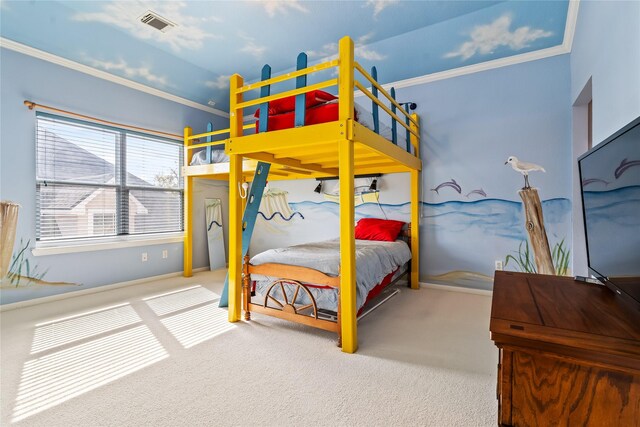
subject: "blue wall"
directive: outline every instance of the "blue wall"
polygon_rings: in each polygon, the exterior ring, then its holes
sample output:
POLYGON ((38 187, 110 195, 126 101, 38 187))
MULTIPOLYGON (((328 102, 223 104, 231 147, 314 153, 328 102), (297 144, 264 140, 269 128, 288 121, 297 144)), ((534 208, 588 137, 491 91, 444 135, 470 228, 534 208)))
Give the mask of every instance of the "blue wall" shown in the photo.
MULTIPOLYGON (((565 240, 565 249, 570 250, 571 232, 571 127, 569 56, 563 55, 397 90, 398 100, 417 102, 422 126, 421 154, 424 161, 421 221, 421 281, 490 289, 495 261, 514 253, 525 239, 524 218, 518 191, 524 184, 522 176, 504 164, 510 155, 542 165, 547 173, 531 173, 531 184, 538 188, 543 207, 549 240, 552 246, 565 240), (437 193, 430 189, 453 178, 462 188, 462 194, 447 187, 437 193), (488 197, 466 194, 482 188, 488 197)), ((254 253, 267 247, 338 236, 337 205, 314 193, 315 181, 293 182, 273 182, 271 186, 286 190, 292 211, 299 211, 305 218, 296 217, 287 222, 259 220, 252 247, 254 253)), ((374 216, 408 220, 409 183, 406 174, 382 176, 379 206, 367 203, 356 208, 357 217, 374 216)), ((364 104, 366 99, 361 97, 355 101, 364 104)))
MULTIPOLYGON (((36 197, 35 168, 35 113, 24 106, 22 101, 27 100, 103 119, 178 134, 186 124, 198 131, 204 131, 207 121, 213 121, 218 126, 226 126, 226 120, 203 111, 182 105, 9 50, 1 49, 1 81, 0 198, 21 204, 16 241, 16 248, 21 240, 35 242, 36 197)), ((3 286, 0 296, 2 304, 38 297, 163 274, 182 270, 182 243, 168 244, 57 255, 30 257, 31 265, 37 265, 40 271, 48 271, 44 280, 76 283, 81 286, 33 285, 16 289, 3 286), (148 252, 148 262, 141 262, 141 252, 148 252), (161 258, 163 248, 169 251, 168 259, 161 258)), ((196 185, 194 267, 208 266, 203 198, 208 197, 220 197, 226 206, 228 195, 226 183, 220 183, 221 187, 202 182, 196 185)))
POLYGON ((584 275, 588 274, 579 180, 576 159, 588 150, 587 139, 588 124, 586 103, 592 99, 592 119, 593 145, 596 145, 640 115, 640 1, 582 1, 580 5, 571 55, 571 100, 573 107, 573 193, 574 203, 573 222, 574 270, 575 274, 584 275))
MULTIPOLYGON (((504 163, 511 154, 522 160, 536 163, 545 167, 547 173, 532 173, 531 182, 539 191, 542 199, 569 197, 570 188, 568 166, 570 130, 568 54, 501 68, 398 90, 398 99, 416 101, 422 121, 423 138, 422 155, 424 164, 423 181, 426 187, 431 188, 453 177, 464 187, 471 189, 482 187, 489 197, 510 200, 520 200, 515 192, 523 186, 523 178, 504 163)), ((443 198, 432 191, 425 191, 426 202, 442 202, 443 198)), ((454 200, 465 200, 465 198, 454 194, 454 200)))
POLYGON ((571 101, 575 101, 588 80, 592 78, 593 120, 593 136, 594 146, 640 115, 640 1, 581 1, 571 56, 571 101))

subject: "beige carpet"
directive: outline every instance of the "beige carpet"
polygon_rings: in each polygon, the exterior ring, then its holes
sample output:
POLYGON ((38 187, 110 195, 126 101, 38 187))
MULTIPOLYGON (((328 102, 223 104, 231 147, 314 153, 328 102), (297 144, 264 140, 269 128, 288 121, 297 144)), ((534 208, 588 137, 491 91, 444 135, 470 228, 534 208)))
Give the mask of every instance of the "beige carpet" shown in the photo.
POLYGON ((176 278, 107 291, 1 313, 1 425, 83 426, 111 425, 128 426, 230 425, 363 426, 463 426, 496 425, 498 408, 495 396, 497 352, 489 338, 490 297, 427 289, 412 291, 402 287, 402 293, 359 323, 359 352, 353 356, 339 352, 332 334, 257 315, 250 323, 227 324, 225 311, 216 306, 225 271, 199 273, 190 279, 176 278))

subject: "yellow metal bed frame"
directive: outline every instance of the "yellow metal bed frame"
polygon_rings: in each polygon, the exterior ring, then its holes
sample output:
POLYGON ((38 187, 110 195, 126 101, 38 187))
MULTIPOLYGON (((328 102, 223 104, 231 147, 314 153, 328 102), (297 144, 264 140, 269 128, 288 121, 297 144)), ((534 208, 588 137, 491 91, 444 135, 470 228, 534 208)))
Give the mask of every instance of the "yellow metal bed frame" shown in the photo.
POLYGON ((242 234, 243 200, 240 196, 240 184, 251 179, 258 161, 271 163, 269 180, 302 179, 339 176, 340 252, 340 299, 342 350, 350 354, 357 350, 355 238, 354 176, 363 174, 409 172, 411 185, 411 248, 412 254, 410 284, 412 289, 419 289, 419 206, 421 161, 419 119, 416 114, 410 114, 368 73, 354 59, 354 45, 352 39, 345 37, 339 41, 339 55, 337 59, 244 86, 243 78, 237 74, 231 76, 230 93, 230 129, 194 135, 190 127, 184 129, 185 166, 183 172, 185 183, 185 211, 184 276, 192 276, 192 203, 194 178, 229 179, 229 322, 241 320, 243 273, 242 234), (338 86, 339 116, 337 121, 243 136, 243 131, 254 125, 243 125, 243 108, 336 85, 338 86), (354 92, 356 88, 361 91, 409 132, 413 154, 407 151, 357 122, 354 117, 354 92), (242 96, 249 91, 333 67, 338 67, 338 78, 297 89, 247 101, 242 96), (217 142, 192 144, 196 140, 226 133, 230 136, 225 141, 225 150, 230 159, 230 163, 187 166, 193 150, 221 143, 217 142), (402 114, 397 115, 354 78, 356 70, 402 114))

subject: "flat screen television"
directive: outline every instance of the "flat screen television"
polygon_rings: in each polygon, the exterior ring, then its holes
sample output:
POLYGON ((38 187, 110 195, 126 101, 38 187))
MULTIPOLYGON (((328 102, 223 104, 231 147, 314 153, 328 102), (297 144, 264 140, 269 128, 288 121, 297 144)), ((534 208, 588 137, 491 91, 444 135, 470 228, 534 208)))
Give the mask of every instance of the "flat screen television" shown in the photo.
POLYGON ((589 272, 613 291, 632 302, 640 310, 640 116, 633 121, 578 158, 581 188, 584 224, 589 272))

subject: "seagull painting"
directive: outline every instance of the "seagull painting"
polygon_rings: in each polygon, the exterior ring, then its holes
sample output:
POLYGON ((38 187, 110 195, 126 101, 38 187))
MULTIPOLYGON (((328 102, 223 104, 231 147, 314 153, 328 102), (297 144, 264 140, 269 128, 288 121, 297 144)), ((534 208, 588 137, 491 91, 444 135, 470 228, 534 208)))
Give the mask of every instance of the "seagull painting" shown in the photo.
POLYGON ((535 171, 539 171, 546 172, 542 166, 532 163, 520 161, 516 156, 510 156, 505 163, 505 165, 510 164, 513 169, 514 170, 521 173, 524 177, 525 183, 524 189, 531 188, 529 184, 528 176, 529 172, 535 171))

